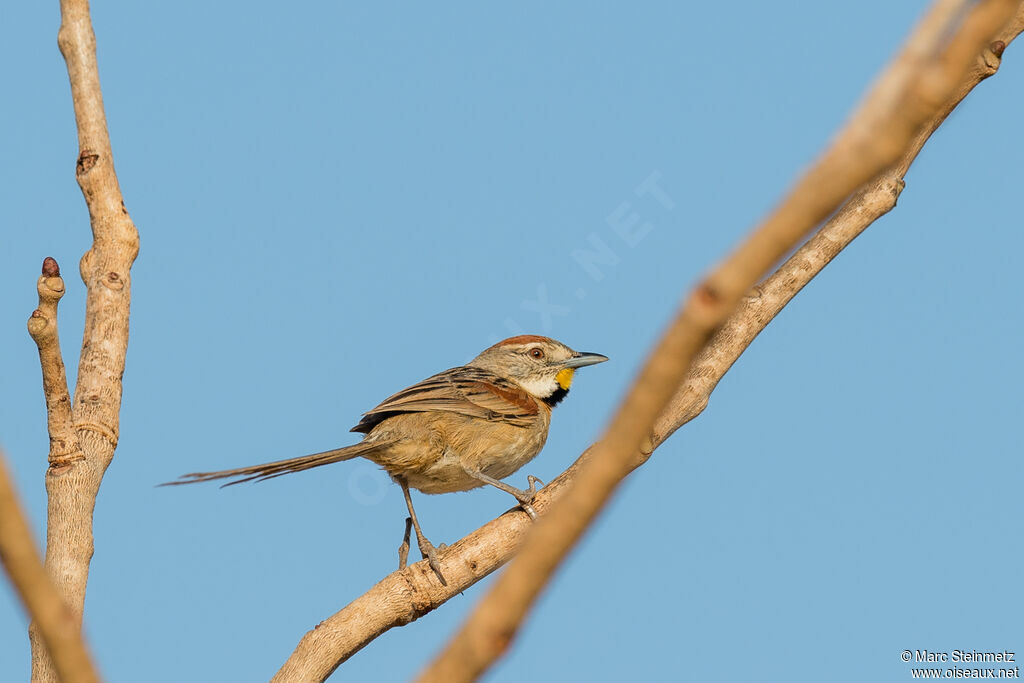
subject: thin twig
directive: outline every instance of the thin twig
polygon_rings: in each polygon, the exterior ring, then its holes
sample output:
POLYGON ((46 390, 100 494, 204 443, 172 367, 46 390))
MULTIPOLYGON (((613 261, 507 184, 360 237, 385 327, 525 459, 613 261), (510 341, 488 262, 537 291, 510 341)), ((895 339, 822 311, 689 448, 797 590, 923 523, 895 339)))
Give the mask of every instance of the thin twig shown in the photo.
POLYGON ((951 97, 982 50, 1010 20, 1019 3, 1014 0, 982 0, 959 21, 968 3, 939 0, 910 38, 906 48, 822 158, 800 179, 784 201, 745 241, 696 288, 654 350, 605 433, 581 469, 575 482, 528 534, 522 548, 442 652, 424 671, 419 681, 453 683, 476 680, 505 651, 542 589, 644 450, 650 450, 652 429, 700 350, 766 271, 859 187, 896 162, 906 152, 923 125, 951 97))
MULTIPOLYGON (((44 481, 48 495, 46 569, 80 625, 90 564, 94 549, 92 525, 95 501, 104 472, 112 460, 118 436, 122 383, 127 346, 130 299, 130 268, 138 252, 138 233, 125 208, 115 172, 100 85, 94 37, 87 0, 60 0, 61 22, 57 41, 67 65, 79 142, 76 172, 89 212, 94 243, 81 260, 80 271, 87 290, 84 334, 71 417, 80 452, 50 464, 44 481)), ((32 681, 37 682, 58 680, 35 627, 29 629, 32 643, 32 681)), ((68 424, 64 414, 57 422, 68 424)), ((51 438, 54 417, 51 413, 51 438)))
POLYGON ((66 290, 57 261, 49 256, 42 263, 42 273, 37 282, 39 303, 27 323, 29 334, 38 347, 47 413, 47 421, 50 443, 48 460, 51 467, 62 468, 77 460, 84 459, 77 434, 74 430, 70 397, 67 384, 66 372, 59 344, 57 311, 59 302, 66 290))
POLYGON ((18 500, 2 454, 0 454, 0 558, 16 591, 48 652, 52 653, 53 665, 63 683, 97 683, 100 679, 83 640, 78 621, 59 594, 44 567, 37 549, 25 514, 18 500))

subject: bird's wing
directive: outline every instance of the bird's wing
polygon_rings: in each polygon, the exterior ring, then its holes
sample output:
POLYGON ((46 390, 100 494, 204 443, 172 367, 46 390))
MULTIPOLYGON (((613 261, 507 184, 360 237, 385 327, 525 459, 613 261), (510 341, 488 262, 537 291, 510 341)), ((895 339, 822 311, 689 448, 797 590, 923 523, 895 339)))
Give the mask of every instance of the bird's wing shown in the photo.
POLYGON ((538 402, 518 384, 485 370, 469 366, 460 366, 430 377, 390 397, 364 415, 363 419, 351 431, 367 433, 386 418, 397 414, 411 412, 446 411, 492 421, 499 421, 518 426, 530 426, 540 409, 538 402))

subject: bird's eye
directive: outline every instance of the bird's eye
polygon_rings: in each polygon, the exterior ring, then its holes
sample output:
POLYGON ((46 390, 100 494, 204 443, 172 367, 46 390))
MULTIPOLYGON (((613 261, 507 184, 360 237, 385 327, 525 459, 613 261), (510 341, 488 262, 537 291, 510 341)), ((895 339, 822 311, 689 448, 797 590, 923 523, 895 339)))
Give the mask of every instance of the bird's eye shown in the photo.
POLYGON ((538 360, 544 358, 544 352, 540 347, 536 347, 529 349, 528 354, 531 357, 538 360))

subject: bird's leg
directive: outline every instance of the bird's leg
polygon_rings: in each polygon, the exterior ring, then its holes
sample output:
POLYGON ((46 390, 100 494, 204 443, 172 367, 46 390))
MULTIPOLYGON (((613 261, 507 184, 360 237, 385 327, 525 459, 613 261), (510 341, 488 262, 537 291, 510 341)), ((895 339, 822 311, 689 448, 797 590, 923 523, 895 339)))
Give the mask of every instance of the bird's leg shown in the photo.
POLYGON ((527 476, 530 488, 526 490, 516 488, 499 480, 493 478, 481 472, 472 470, 464 467, 465 471, 472 477, 487 484, 491 485, 514 496, 519 502, 523 510, 535 521, 537 516, 532 504, 537 492, 537 484, 540 483, 543 488, 543 483, 537 478, 531 475, 527 476))
POLYGON ((410 549, 410 539, 412 524, 411 518, 407 517, 405 521, 405 529, 403 541, 399 548, 399 570, 405 569, 407 565, 408 554, 410 549))
POLYGON ((422 532, 414 510, 408 484, 404 478, 395 477, 402 489, 410 516, 411 523, 415 531, 420 551, 424 559, 427 559, 429 565, 443 585, 447 585, 447 583, 442 573, 441 573, 434 546, 430 543, 422 532))

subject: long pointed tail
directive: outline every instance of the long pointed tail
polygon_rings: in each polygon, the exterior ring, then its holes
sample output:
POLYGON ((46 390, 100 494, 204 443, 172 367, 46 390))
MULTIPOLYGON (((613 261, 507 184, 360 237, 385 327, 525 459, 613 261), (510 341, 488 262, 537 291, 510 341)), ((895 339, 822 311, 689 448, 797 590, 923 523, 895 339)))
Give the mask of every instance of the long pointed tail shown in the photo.
POLYGON ((222 487, 255 480, 260 481, 333 463, 348 460, 365 454, 379 447, 379 444, 362 442, 351 446, 284 460, 223 471, 191 473, 182 475, 179 480, 162 484, 161 486, 188 484, 237 477, 238 479, 225 483, 222 487))

